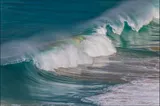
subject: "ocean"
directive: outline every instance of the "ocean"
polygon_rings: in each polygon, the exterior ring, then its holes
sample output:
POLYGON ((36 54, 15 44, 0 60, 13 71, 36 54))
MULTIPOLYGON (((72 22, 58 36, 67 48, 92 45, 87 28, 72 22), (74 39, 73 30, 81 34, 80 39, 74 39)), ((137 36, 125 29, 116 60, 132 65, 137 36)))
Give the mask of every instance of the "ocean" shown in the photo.
POLYGON ((141 105, 148 106, 159 106, 159 61, 160 51, 159 10, 159 0, 44 0, 1 0, 1 40, 0 44, 1 48, 0 64, 1 70, 1 81, 0 85, 1 103, 2 106, 131 106, 129 105, 137 106, 141 105))

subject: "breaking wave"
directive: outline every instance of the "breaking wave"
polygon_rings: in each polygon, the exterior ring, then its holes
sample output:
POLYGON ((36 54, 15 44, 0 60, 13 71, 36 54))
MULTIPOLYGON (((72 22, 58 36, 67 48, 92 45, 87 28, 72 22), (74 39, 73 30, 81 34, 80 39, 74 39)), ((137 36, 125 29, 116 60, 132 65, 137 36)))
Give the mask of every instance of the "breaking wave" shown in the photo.
POLYGON ((25 61, 33 61, 33 62, 38 68, 46 70, 52 70, 61 67, 67 68, 68 67, 75 67, 81 64, 91 64, 93 63, 93 59, 94 57, 103 56, 108 56, 114 54, 116 51, 115 46, 117 46, 118 45, 113 45, 111 40, 106 36, 109 30, 106 26, 110 26, 113 33, 120 35, 124 30, 125 32, 124 26, 125 28, 125 21, 131 28, 131 29, 138 32, 145 25, 150 24, 151 20, 159 24, 159 9, 158 0, 145 0, 146 2, 142 0, 131 0, 133 1, 129 1, 125 2, 118 6, 106 11, 101 15, 96 18, 85 23, 85 26, 89 26, 92 25, 89 29, 91 28, 91 33, 85 33, 85 31, 81 32, 79 36, 74 36, 68 39, 62 43, 58 41, 53 41, 57 43, 49 46, 50 47, 43 47, 44 50, 39 50, 39 46, 37 49, 37 45, 42 45, 32 41, 30 41, 30 39, 22 41, 19 44, 19 41, 14 41, 10 43, 5 43, 1 45, 1 63, 2 65, 11 64, 17 63, 25 61), (134 6, 132 5, 136 5, 136 9, 134 6), (143 10, 142 8, 143 5, 143 10))
POLYGON ((80 39, 76 38, 73 41, 77 43, 79 42, 79 44, 77 45, 70 44, 61 46, 62 47, 53 47, 53 49, 46 52, 43 52, 34 57, 34 62, 38 68, 39 67, 41 69, 53 71, 52 70, 62 67, 64 68, 73 67, 77 67, 78 65, 85 64, 91 64, 93 63, 93 59, 94 57, 103 56, 108 56, 112 54, 116 53, 116 50, 112 44, 111 40, 109 40, 106 36, 102 35, 93 35, 91 36, 83 36, 84 40, 80 41, 80 39), (56 49, 58 50, 55 50, 56 49))

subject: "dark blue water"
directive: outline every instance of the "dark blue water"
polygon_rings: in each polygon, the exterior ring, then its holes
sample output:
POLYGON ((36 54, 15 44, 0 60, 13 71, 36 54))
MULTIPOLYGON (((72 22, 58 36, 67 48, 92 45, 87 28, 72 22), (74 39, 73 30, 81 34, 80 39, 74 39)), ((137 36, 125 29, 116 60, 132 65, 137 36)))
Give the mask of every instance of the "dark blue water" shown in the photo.
POLYGON ((109 1, 103 0, 99 1, 95 0, 90 0, 86 1, 86 0, 77 1, 71 0, 67 1, 63 0, 53 0, 55 1, 49 0, 44 2, 44 1, 35 0, 35 1, 15 0, 2 0, 2 29, 2 43, 11 39, 23 38, 27 38, 31 36, 34 34, 45 31, 50 31, 50 30, 54 31, 59 30, 71 30, 71 28, 75 25, 82 23, 86 21, 94 18, 98 16, 105 11, 105 10, 113 7, 121 1, 117 0, 109 1))

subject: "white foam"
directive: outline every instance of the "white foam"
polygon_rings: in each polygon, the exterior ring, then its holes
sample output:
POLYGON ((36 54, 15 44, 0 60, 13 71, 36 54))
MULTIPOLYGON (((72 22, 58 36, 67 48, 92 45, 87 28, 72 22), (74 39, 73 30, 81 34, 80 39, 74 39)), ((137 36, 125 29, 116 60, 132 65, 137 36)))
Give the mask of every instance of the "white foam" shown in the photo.
POLYGON ((51 50, 46 52, 42 52, 42 53, 36 55, 33 60, 36 66, 41 69, 50 71, 54 71, 53 70, 61 67, 66 68, 72 67, 76 67, 81 64, 92 64, 93 62, 93 57, 102 56, 107 56, 112 54, 116 52, 116 51, 110 40, 105 36, 97 34, 97 35, 95 34, 91 36, 85 36, 85 40, 84 40, 77 46, 72 44, 63 46, 61 48, 60 46, 58 50, 51 50))
POLYGON ((104 26, 99 26, 99 27, 95 29, 96 33, 102 35, 106 35, 107 32, 106 25, 102 25, 104 26))
POLYGON ((62 49, 58 51, 49 51, 45 53, 38 54, 34 59, 34 62, 38 68, 51 71, 58 68, 62 67, 64 68, 73 67, 77 67, 78 64, 92 64, 92 58, 83 53, 74 46, 72 45, 68 45, 66 46, 62 49))
POLYGON ((153 79, 142 79, 144 80, 132 81, 131 83, 127 84, 121 85, 111 88, 111 91, 107 93, 85 98, 84 101, 88 101, 92 102, 101 106, 122 106, 135 105, 152 106, 158 106, 159 104, 159 82, 157 78, 157 80, 153 79))
POLYGON ((115 53, 115 50, 112 44, 111 39, 110 41, 107 37, 103 36, 88 36, 85 38, 87 38, 86 40, 81 43, 81 44, 83 48, 82 48, 84 52, 88 54, 88 55, 92 57, 103 56, 107 56, 112 54, 115 53))

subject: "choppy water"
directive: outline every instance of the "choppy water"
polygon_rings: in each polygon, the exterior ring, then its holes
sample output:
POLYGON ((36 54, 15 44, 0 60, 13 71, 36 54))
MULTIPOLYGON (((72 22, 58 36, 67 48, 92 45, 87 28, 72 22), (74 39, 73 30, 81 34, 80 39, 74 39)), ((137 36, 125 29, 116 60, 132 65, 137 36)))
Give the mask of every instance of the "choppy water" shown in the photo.
POLYGON ((98 105, 102 106, 121 105, 159 105, 158 95, 159 61, 159 10, 159 0, 79 0, 81 1, 73 0, 36 0, 32 1, 22 0, 1 0, 2 16, 1 23, 1 93, 1 103, 7 105, 13 104, 28 105, 38 105, 79 106, 91 106, 98 105), (142 92, 142 96, 138 94, 142 92), (142 98, 139 100, 134 98, 142 98))

